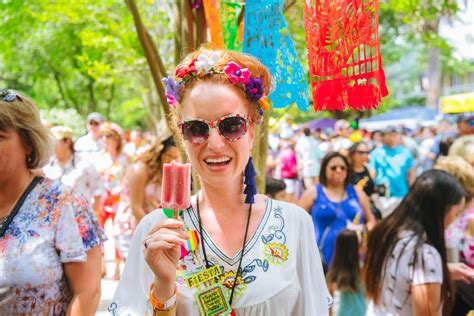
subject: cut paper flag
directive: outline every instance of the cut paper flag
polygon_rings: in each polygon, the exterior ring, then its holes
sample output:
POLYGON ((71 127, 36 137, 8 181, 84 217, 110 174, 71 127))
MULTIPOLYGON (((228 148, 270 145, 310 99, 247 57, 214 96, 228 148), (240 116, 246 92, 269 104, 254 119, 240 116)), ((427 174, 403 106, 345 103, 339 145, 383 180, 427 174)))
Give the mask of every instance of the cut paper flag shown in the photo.
POLYGON ((243 32, 243 22, 239 24, 239 17, 243 9, 243 2, 236 0, 228 0, 224 1, 218 0, 203 0, 206 22, 209 28, 211 36, 211 42, 216 49, 226 48, 230 50, 240 51, 241 47, 243 32))
POLYGON ((221 49, 224 47, 223 38, 223 33, 220 16, 220 0, 203 0, 206 22, 209 28, 211 37, 211 42, 216 49, 221 49))
POLYGON ((295 102, 300 110, 307 111, 309 102, 307 82, 304 70, 298 59, 295 48, 289 34, 283 14, 284 0, 247 0, 245 8, 245 17, 244 36, 242 46, 242 51, 257 57, 270 71, 274 75, 275 83, 274 92, 269 95, 272 105, 276 108, 284 108, 295 102))
POLYGON ((239 35, 239 23, 238 18, 242 10, 243 6, 242 2, 234 0, 229 0, 225 1, 220 1, 220 16, 221 26, 223 37, 223 41, 226 48, 230 50, 240 51, 241 49, 242 39, 239 35))
POLYGON ((320 111, 324 109, 334 111, 349 108, 356 110, 373 109, 379 106, 382 98, 388 94, 386 86, 380 51, 378 28, 378 0, 304 0, 304 20, 314 104, 315 111, 320 111))

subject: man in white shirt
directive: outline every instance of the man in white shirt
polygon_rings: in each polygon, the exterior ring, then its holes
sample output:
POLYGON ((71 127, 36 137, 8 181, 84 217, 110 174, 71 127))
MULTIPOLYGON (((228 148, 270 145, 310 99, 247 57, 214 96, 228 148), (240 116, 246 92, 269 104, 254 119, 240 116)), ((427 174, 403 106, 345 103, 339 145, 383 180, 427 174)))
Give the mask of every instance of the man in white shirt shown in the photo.
POLYGON ((352 145, 352 141, 348 139, 351 134, 352 130, 350 124, 347 120, 341 119, 336 122, 334 128, 337 136, 332 143, 332 150, 341 153, 347 157, 349 153, 349 149, 352 145))
POLYGON ((103 147, 100 131, 101 131, 101 126, 104 121, 102 115, 96 112, 93 112, 88 115, 87 120, 87 134, 77 139, 74 149, 80 156, 88 161, 93 164, 97 159, 101 152, 103 147))
POLYGON ((323 156, 322 152, 319 148, 319 142, 312 136, 309 128, 305 128, 303 131, 303 135, 298 139, 296 146, 296 151, 298 155, 298 161, 301 162, 302 171, 302 175, 304 180, 305 186, 307 189, 317 183, 319 175, 320 169, 320 163, 323 156))

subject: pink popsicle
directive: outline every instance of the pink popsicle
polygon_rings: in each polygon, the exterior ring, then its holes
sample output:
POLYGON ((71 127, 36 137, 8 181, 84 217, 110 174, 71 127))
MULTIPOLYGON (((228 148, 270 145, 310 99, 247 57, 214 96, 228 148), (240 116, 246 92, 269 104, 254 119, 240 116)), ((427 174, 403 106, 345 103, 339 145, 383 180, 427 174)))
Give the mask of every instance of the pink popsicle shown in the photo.
POLYGON ((189 163, 183 164, 173 161, 170 163, 163 164, 162 191, 162 196, 161 194, 163 208, 174 210, 184 210, 188 208, 190 204, 190 198, 191 194, 190 190, 191 172, 191 166, 189 163))

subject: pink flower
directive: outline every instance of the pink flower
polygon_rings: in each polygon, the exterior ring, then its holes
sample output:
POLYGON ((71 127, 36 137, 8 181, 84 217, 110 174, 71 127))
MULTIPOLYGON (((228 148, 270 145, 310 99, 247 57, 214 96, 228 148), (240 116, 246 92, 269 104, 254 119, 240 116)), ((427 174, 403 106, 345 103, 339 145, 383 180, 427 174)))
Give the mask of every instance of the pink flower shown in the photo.
POLYGON ((167 101, 169 105, 175 107, 177 102, 174 95, 170 94, 166 94, 167 101))
POLYGON ((243 70, 237 63, 233 62, 229 62, 224 68, 224 71, 231 83, 236 84, 242 83, 243 84, 247 84, 250 80, 251 73, 250 72, 247 68, 243 68, 243 70))

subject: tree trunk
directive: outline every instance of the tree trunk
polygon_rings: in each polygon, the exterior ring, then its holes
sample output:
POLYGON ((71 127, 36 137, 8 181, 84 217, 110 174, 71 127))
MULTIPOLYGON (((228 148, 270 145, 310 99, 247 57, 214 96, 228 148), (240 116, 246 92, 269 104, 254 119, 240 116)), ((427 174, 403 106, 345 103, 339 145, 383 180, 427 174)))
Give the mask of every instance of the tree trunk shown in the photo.
MULTIPOLYGON (((428 83, 428 89, 427 93, 426 102, 427 107, 434 109, 438 109, 439 102, 439 98, 441 93, 441 67, 440 52, 440 48, 437 43, 428 43, 428 67, 427 71, 428 83)), ((439 33, 439 24, 440 20, 437 19, 433 21, 426 24, 424 30, 426 34, 432 33, 437 34, 439 33)))
POLYGON ((426 101, 427 107, 434 109, 438 109, 439 103, 439 99, 441 92, 441 72, 440 51, 440 47, 428 47, 428 70, 427 72, 429 85, 428 86, 427 96, 426 101))
POLYGON ((182 15, 181 2, 179 1, 175 1, 174 10, 174 31, 175 53, 174 55, 175 65, 179 64, 180 61, 182 57, 183 40, 182 37, 182 15))
MULTIPOLYGON (((168 117, 170 110, 166 100, 164 87, 162 81, 163 78, 159 66, 162 58, 156 57, 160 54, 147 30, 143 24, 139 11, 134 0, 125 0, 133 16, 135 25, 140 42, 144 51, 145 56, 151 73, 155 88, 156 88, 161 104, 163 110, 168 117)), ((167 120, 168 126, 169 126, 170 122, 171 121, 167 120)))
POLYGON ((264 121, 262 125, 257 127, 252 151, 252 155, 255 169, 257 174, 256 179, 257 188, 257 192, 263 194, 265 191, 265 181, 266 163, 268 147, 268 127, 270 115, 267 110, 264 115, 264 121))

